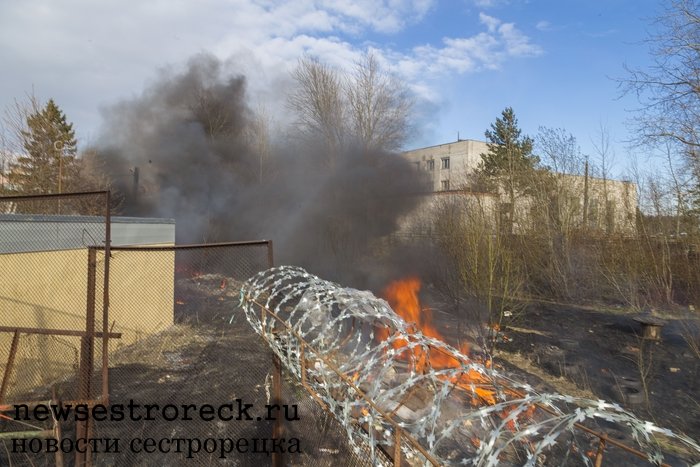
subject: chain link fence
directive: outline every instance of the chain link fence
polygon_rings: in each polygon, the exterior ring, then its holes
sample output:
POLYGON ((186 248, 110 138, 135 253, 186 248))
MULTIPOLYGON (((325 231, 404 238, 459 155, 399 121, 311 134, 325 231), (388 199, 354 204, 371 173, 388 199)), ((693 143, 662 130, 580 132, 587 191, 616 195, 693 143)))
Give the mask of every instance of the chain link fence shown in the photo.
POLYGON ((107 385, 107 361, 101 350, 108 338, 98 322, 106 312, 104 283, 97 283, 97 270, 103 279, 109 267, 109 258, 103 254, 100 262, 97 258, 97 248, 104 249, 110 242, 109 191, 52 195, 0 197, 0 438, 4 447, 0 451, 0 465, 39 465, 43 462, 63 462, 62 454, 36 457, 26 453, 13 453, 13 440, 50 439, 65 436, 82 436, 90 430, 86 423, 70 424, 62 427, 50 417, 18 417, 14 404, 26 407, 29 412, 38 405, 61 401, 93 404, 100 400, 107 385))
POLYGON ((319 405, 297 380, 281 368, 267 344, 251 327, 239 306, 241 285, 250 277, 273 266, 272 242, 264 241, 195 245, 111 246, 113 220, 109 214, 109 192, 75 194, 0 198, 0 457, 0 465, 24 466, 219 465, 369 465, 370 454, 348 444, 347 432, 326 409, 319 405))
POLYGON ((272 266, 272 242, 251 242, 165 247, 112 249, 110 284, 110 318, 119 325, 118 309, 138 310, 138 316, 158 330, 168 312, 173 318, 172 324, 132 344, 125 338, 113 342, 110 355, 110 403, 115 407, 140 406, 133 412, 140 420, 112 420, 95 424, 100 437, 120 440, 120 452, 96 455, 95 465, 335 465, 365 465, 364 456, 355 454, 348 445, 345 430, 317 404, 298 382, 277 367, 269 346, 252 330, 239 306, 241 285, 247 278, 272 266), (136 265, 151 272, 140 288, 126 287, 134 293, 124 294, 119 290, 126 276, 133 277, 136 265), (278 413, 275 404, 283 409, 278 413))

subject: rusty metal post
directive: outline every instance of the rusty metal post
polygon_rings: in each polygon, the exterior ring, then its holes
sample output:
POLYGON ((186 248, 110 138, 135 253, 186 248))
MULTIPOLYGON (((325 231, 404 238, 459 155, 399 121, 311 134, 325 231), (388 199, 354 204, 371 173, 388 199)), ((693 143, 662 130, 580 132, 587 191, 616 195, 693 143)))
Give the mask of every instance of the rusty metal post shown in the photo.
MULTIPOLYGON (((86 334, 81 340, 80 364, 79 373, 79 388, 78 399, 83 400, 87 400, 91 398, 91 382, 93 370, 94 358, 95 311, 96 305, 95 289, 96 281, 97 249, 91 247, 88 250, 88 266, 86 316, 86 334)), ((91 465, 92 453, 88 442, 84 453, 76 451, 75 456, 75 466, 91 465)), ((89 416, 85 421, 76 423, 76 441, 81 438, 86 438, 91 431, 89 425, 90 423, 89 416)))
POLYGON ((14 364, 17 349, 18 345, 19 335, 20 335, 18 330, 15 330, 13 336, 11 344, 10 352, 5 369, 2 382, 0 386, 0 403, 4 402, 5 395, 8 387, 14 364))
POLYGON ((603 455, 605 447, 605 439, 601 438, 600 441, 596 455, 595 462, 595 467, 601 467, 603 459, 603 455))
POLYGON ((273 249, 273 243, 272 239, 267 241, 268 255, 268 267, 271 268, 274 266, 273 249))
POLYGON ((109 405, 109 374, 108 370, 109 340, 109 289, 110 267, 111 245, 111 214, 110 209, 111 199, 111 195, 108 190, 105 195, 105 234, 104 257, 103 299, 102 324, 102 400, 105 405, 109 405))
POLYGON ((401 466, 401 433, 400 429, 396 426, 394 426, 395 433, 393 462, 395 466, 401 466))
POLYGON ((302 386, 306 387, 306 371, 305 356, 304 345, 303 341, 300 345, 300 354, 299 358, 300 360, 301 378, 301 382, 302 386))
MULTIPOLYGON (((283 437, 282 412, 282 399, 281 392, 282 378, 281 363, 277 355, 273 355, 274 368, 272 377, 273 391, 273 399, 272 403, 278 407, 276 418, 273 425, 272 438, 275 439, 279 439, 283 437)), ((281 467, 284 465, 282 453, 274 451, 272 455, 272 463, 274 467, 281 467)))
MULTIPOLYGON (((60 445, 62 438, 62 431, 61 427, 60 420, 54 417, 54 436, 57 441, 60 445)), ((64 467, 64 460, 63 453, 61 449, 57 449, 55 456, 55 461, 56 467, 64 467)), ((59 399, 58 401, 55 385, 52 389, 52 403, 60 407, 61 403, 59 399)))

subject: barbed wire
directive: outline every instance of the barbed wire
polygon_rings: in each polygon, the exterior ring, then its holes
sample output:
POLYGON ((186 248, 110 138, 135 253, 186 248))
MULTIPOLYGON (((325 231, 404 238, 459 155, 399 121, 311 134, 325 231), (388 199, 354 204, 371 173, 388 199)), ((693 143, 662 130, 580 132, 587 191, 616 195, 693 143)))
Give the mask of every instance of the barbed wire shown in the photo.
POLYGON ((397 453, 395 444, 400 444, 401 456, 411 463, 423 464, 428 459, 443 465, 493 466, 498 465, 593 465, 593 459, 602 455, 601 438, 626 450, 657 465, 679 460, 693 464, 700 460, 700 445, 688 437, 640 419, 614 403, 553 393, 539 393, 529 384, 519 382, 487 362, 466 355, 438 339, 426 336, 412 323, 407 323, 391 309, 388 303, 369 292, 344 287, 317 277, 298 267, 284 266, 257 273, 243 285, 240 292, 241 305, 252 328, 264 338, 289 371, 303 382, 341 423, 356 451, 367 445, 376 465, 387 463, 387 453, 397 453), (396 443, 397 429, 412 439, 396 443))

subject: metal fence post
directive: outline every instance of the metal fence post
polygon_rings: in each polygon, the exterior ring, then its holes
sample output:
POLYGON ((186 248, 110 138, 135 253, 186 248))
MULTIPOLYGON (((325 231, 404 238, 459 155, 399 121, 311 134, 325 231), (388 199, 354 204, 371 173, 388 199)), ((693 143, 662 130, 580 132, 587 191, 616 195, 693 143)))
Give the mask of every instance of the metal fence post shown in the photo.
POLYGON ((274 266, 273 249, 273 243, 272 239, 267 241, 268 255, 268 267, 271 268, 274 266))
MULTIPOLYGON (((277 406, 277 414, 273 425, 272 434, 273 439, 281 439, 283 434, 282 415, 282 399, 281 394, 282 376, 281 363, 278 356, 273 354, 274 367, 272 380, 273 388, 273 398, 272 403, 277 406)), ((272 463, 274 467, 281 467, 284 465, 282 452, 275 451, 272 455, 272 463)))
POLYGON ((0 403, 4 402, 5 395, 8 388, 12 372, 20 334, 18 330, 15 330, 12 339, 10 351, 3 375, 2 383, 0 385, 0 403))
POLYGON ((102 326, 102 400, 105 405, 109 405, 109 373, 108 369, 109 343, 109 290, 110 268, 111 246, 111 195, 108 190, 105 194, 105 234, 104 257, 103 299, 102 326))
MULTIPOLYGON (((86 335, 81 338, 80 364, 79 375, 79 394, 78 399, 85 402, 91 398, 91 382, 93 370, 94 351, 95 313, 96 304, 95 289, 96 281, 97 249, 90 247, 88 253, 86 321, 86 335)), ((75 466, 91 465, 92 453, 88 443, 87 442, 85 452, 82 453, 76 450, 75 457, 75 466)), ((76 444, 80 438, 87 438, 91 430, 89 416, 85 421, 76 423, 76 444)))

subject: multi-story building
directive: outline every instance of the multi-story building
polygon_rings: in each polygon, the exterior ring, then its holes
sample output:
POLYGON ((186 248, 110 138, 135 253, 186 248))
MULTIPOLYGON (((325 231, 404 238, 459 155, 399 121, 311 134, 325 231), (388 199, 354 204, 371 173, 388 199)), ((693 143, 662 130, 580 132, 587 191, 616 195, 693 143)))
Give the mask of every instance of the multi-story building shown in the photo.
POLYGON ((515 207, 511 210, 508 198, 502 190, 486 193, 475 187, 473 174, 481 161, 481 154, 488 152, 488 143, 472 140, 459 140, 454 142, 406 151, 402 155, 416 165, 417 170, 425 172, 432 185, 432 193, 423 196, 424 201, 413 217, 423 217, 433 209, 438 200, 461 198, 471 198, 466 205, 475 206, 488 212, 490 217, 495 221, 513 213, 513 231, 523 233, 532 228, 537 228, 541 218, 536 214, 548 209, 548 217, 555 220, 560 228, 568 230, 585 228, 589 230, 610 233, 634 233, 637 205, 636 186, 632 182, 598 178, 589 176, 552 173, 549 185, 550 192, 547 196, 538 198, 531 194, 518 194, 515 207), (541 206, 547 198, 547 206, 541 206))
POLYGON ((417 169, 426 171, 432 182, 434 192, 463 189, 467 182, 469 177, 474 171, 481 160, 480 154, 488 152, 487 143, 473 140, 459 140, 455 142, 406 151, 402 154, 415 164, 417 169))

